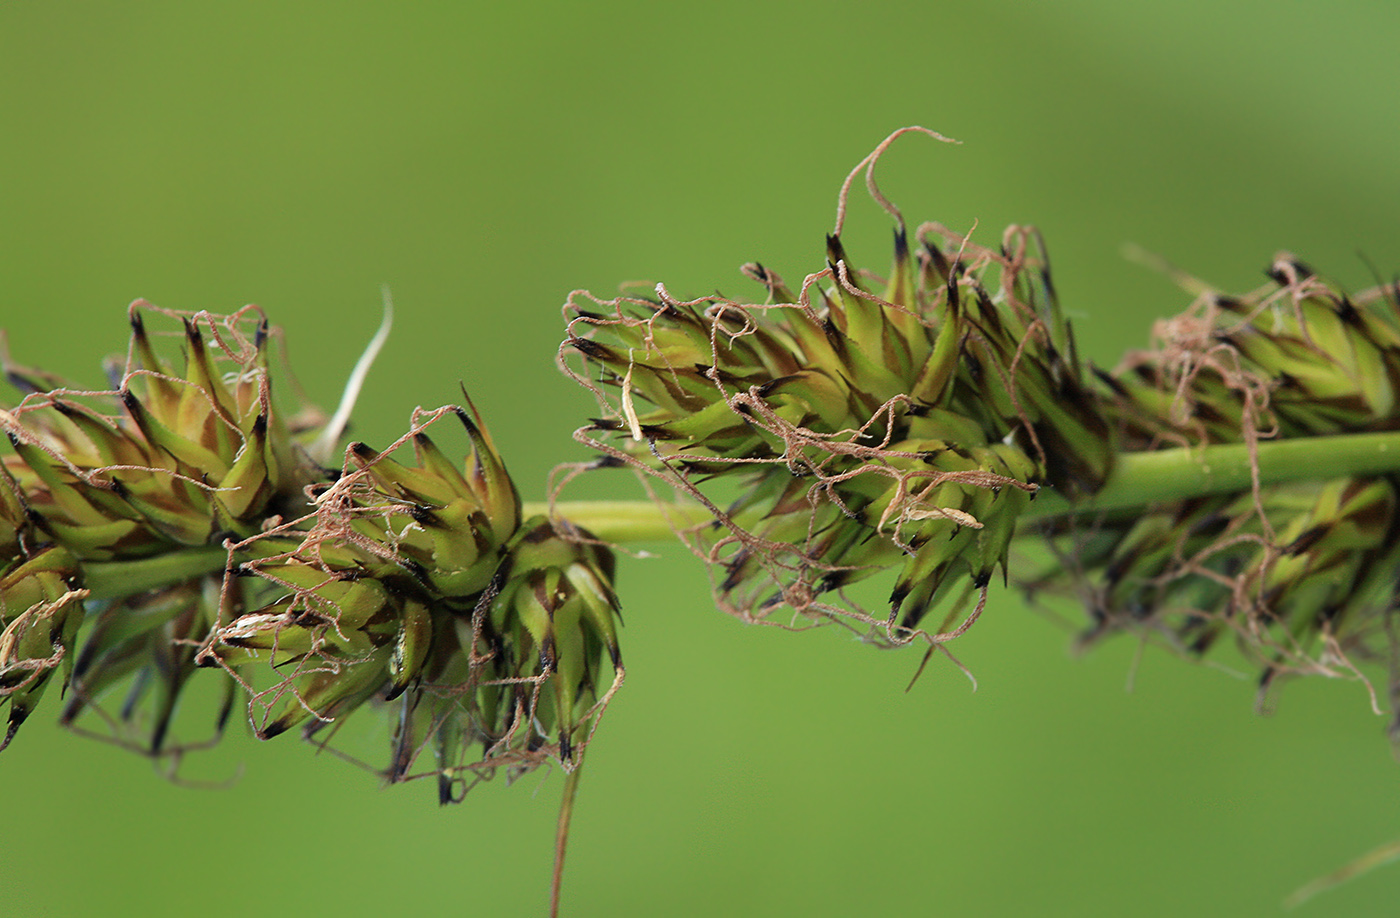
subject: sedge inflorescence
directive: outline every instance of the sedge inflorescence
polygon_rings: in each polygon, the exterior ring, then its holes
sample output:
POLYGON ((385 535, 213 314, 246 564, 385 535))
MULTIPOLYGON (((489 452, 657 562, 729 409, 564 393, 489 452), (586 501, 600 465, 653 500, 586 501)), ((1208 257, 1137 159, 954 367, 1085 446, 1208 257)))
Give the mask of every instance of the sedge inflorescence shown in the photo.
MULTIPOLYGON (((1042 526, 1058 562, 1043 575, 1027 572, 1023 582, 1032 593, 1051 587, 1079 595, 1091 617, 1085 644, 1123 630, 1152 635, 1189 654, 1201 656, 1226 637, 1259 669, 1262 695, 1283 674, 1362 676, 1361 664, 1390 661, 1400 565, 1400 533, 1395 474, 1321 474, 1283 483, 1262 480, 1256 464, 1248 487, 1122 510, 1065 516, 1042 526)), ((1228 295, 1191 278, 1177 278, 1197 299, 1184 314, 1157 324, 1153 349, 1129 353, 1114 374, 1103 374, 1105 412, 1122 452, 1141 453, 1181 447, 1196 453, 1212 446, 1237 445, 1254 454, 1271 442, 1393 431, 1400 427, 1400 300, 1393 284, 1350 296, 1289 254, 1280 254, 1268 266, 1269 284, 1242 296, 1228 295)))
MULTIPOLYGON (((212 572, 222 569, 220 538, 246 539, 259 533, 264 522, 304 503, 303 490, 318 473, 293 450, 294 433, 272 405, 268 364, 269 326, 251 309, 219 321, 179 315, 185 352, 184 369, 175 373, 159 355, 145 322, 149 306, 139 301, 130 308, 131 344, 126 360, 108 361, 111 391, 78 391, 43 373, 6 365, 6 376, 25 398, 0 416, 13 453, 4 457, 0 491, 5 528, 0 601, 7 641, 0 649, 0 704, 8 704, 7 744, 30 713, 58 668, 71 681, 60 718, 71 724, 119 681, 131 683, 116 720, 142 724, 142 746, 155 753, 164 749, 177 700, 195 671, 196 646, 222 618, 236 614, 246 600, 240 584, 221 590, 218 576, 201 571, 153 586, 142 582, 136 570, 164 557, 206 555, 212 572), (101 567, 115 573, 108 596, 94 597, 89 575, 101 567), (85 617, 90 619, 81 649, 75 639, 85 617), (33 605, 37 590, 46 604, 33 605)), ((217 720, 226 716, 232 692, 217 720)))
POLYGON ((605 415, 577 434, 584 443, 668 482, 711 508, 716 520, 687 534, 715 569, 719 604, 746 619, 763 619, 781 605, 820 617, 851 616, 901 643, 918 633, 938 644, 962 632, 981 610, 991 580, 1004 570, 1018 520, 1042 485, 1075 495, 1096 491, 1112 466, 1111 440, 1058 303, 1040 236, 1030 227, 1010 227, 995 250, 931 222, 909 233, 900 212, 881 195, 872 175, 876 161, 897 133, 857 167, 843 188, 836 229, 827 238, 827 263, 793 290, 771 269, 755 263, 743 269, 767 294, 762 302, 744 303, 716 295, 682 302, 658 284, 655 298, 570 298, 569 336, 562 346, 561 364, 599 397, 605 415), (840 236, 848 187, 863 169, 873 195, 896 221, 893 262, 887 279, 860 271, 845 251, 840 236), (901 567, 883 615, 829 599, 847 585, 895 564, 901 567), (976 596, 952 604, 950 616, 930 633, 919 625, 942 598, 976 596), (711 496, 727 485, 736 497, 711 496))
POLYGON ((553 758, 573 768, 605 703, 622 678, 611 553, 579 530, 522 515, 518 491, 475 411, 455 406, 416 412, 410 431, 383 453, 357 442, 347 447, 342 468, 325 468, 311 453, 327 422, 317 411, 286 417, 272 400, 268 323, 253 307, 230 316, 157 310, 140 301, 131 308, 132 345, 125 362, 111 364, 112 391, 78 391, 38 372, 6 367, 25 397, 0 416, 12 447, 0 479, 0 703, 8 706, 7 744, 57 674, 67 687, 60 719, 73 724, 91 712, 105 719, 117 739, 153 755, 177 756, 188 745, 171 741, 171 724, 188 682, 209 672, 225 677, 214 732, 221 732, 237 697, 246 692, 253 730, 266 739, 296 727, 314 739, 366 704, 392 705, 394 725, 388 780, 407 780, 423 750, 432 750, 442 801, 459 799, 467 775, 526 769, 553 758), (448 456, 427 431, 448 418, 459 423, 471 447, 464 463, 448 456), (169 360, 146 325, 147 314, 178 323, 183 360, 169 360), (120 686, 126 694, 115 714, 102 706, 120 686))

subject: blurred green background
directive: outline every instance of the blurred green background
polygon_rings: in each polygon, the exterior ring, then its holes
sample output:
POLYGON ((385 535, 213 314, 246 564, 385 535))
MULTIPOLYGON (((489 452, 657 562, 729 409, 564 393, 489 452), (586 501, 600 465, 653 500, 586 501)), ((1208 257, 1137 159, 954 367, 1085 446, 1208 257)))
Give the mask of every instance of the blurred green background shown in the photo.
MULTIPOLYGON (((294 365, 313 396, 328 407, 379 317, 379 285, 393 286, 398 323, 356 415, 356 436, 383 445, 403 430, 412 407, 452 402, 465 381, 529 497, 555 463, 585 457, 568 436, 593 407, 553 370, 562 301, 573 287, 610 296, 624 280, 665 281, 676 294, 756 293, 736 269, 755 258, 793 279, 820 268, 839 181, 892 128, 917 122, 964 141, 957 148, 910 137, 882 163, 882 185, 912 220, 938 219, 992 241, 1008 221, 1040 224, 1088 354, 1107 364, 1187 301, 1161 278, 1121 258, 1133 241, 1229 289, 1253 288, 1273 251, 1287 247, 1354 287, 1400 266, 1399 6, 1381 2, 1228 2, 738 3, 51 3, 0 4, 0 318, 17 359, 97 385, 99 358, 125 348, 125 304, 138 295, 172 308, 226 311, 256 301, 287 330, 294 365)), ((918 653, 877 653, 833 629, 795 635, 742 625, 712 610, 705 573, 675 546, 622 568, 628 681, 590 750, 566 878, 567 915, 1275 915, 1290 890, 1400 834, 1400 770, 1358 684, 1289 683, 1273 717, 1252 713, 1253 683, 1122 641, 1073 660, 1069 632, 1004 594, 956 648, 981 688, 939 663, 906 695, 918 653)), ((546 898, 559 774, 481 786, 460 807, 439 809, 426 782, 381 790, 372 776, 287 738, 261 745, 240 730, 188 770, 202 779, 241 777, 229 790, 174 787, 137 756, 57 730, 50 698, 0 760, 4 913, 19 915, 541 914, 546 898)), ((1302 915, 1393 915, 1400 867, 1317 898, 1302 915)), ((888 257, 889 220, 862 198, 851 213, 846 249, 877 271, 888 257)), ((386 729, 361 716, 360 738, 380 742, 386 729)), ((620 474, 608 490, 630 499, 638 488, 620 474)))

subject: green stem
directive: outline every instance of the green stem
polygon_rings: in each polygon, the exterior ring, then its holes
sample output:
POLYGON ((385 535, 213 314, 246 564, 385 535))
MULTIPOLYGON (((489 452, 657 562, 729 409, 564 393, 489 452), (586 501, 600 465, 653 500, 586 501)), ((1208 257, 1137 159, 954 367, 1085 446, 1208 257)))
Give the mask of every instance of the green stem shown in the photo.
MULTIPOLYGON (((698 504, 663 503, 640 501, 590 501, 556 502, 553 517, 565 519, 587 530, 599 539, 610 542, 626 542, 668 540, 673 538, 675 530, 708 522, 712 519, 708 511, 698 504)), ((523 516, 549 515, 549 506, 544 503, 525 503, 523 516)))
MULTIPOLYGON (((1022 518, 1027 521, 1071 513, 1088 513, 1144 507, 1153 503, 1247 490, 1253 486, 1253 464, 1247 444, 1227 444, 1194 449, 1184 448, 1120 455, 1106 483, 1093 498, 1073 505, 1061 494, 1043 488, 1022 518)), ((1262 441, 1256 447, 1258 478, 1261 485, 1400 472, 1400 431, 1262 441)))
MULTIPOLYGON (((1245 443, 1122 454, 1104 486, 1092 499, 1073 504, 1062 494, 1044 487, 1022 517, 1024 523, 1072 513, 1090 513, 1144 507, 1154 503, 1250 489, 1253 482, 1250 449, 1245 443)), ((1259 481, 1261 485, 1400 472, 1400 431, 1262 441, 1256 447, 1259 481)), ((609 542, 651 541, 670 537, 673 526, 686 527, 709 521, 709 515, 700 505, 666 504, 660 507, 649 501, 556 502, 554 512, 609 542)), ((545 504, 526 505, 527 513, 545 513, 545 504)))
POLYGON ((560 810, 557 819, 554 864, 551 886, 550 908, 549 915, 553 918, 558 917, 561 897, 563 872, 571 820, 573 813, 583 762, 581 757, 571 772, 566 774, 560 810))

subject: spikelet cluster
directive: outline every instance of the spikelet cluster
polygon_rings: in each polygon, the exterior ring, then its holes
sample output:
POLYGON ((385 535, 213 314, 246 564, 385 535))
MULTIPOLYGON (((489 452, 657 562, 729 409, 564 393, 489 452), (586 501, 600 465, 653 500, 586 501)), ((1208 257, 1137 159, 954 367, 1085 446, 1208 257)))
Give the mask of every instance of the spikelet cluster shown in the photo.
MULTIPOLYGON (((139 300, 130 307, 131 345, 126 360, 108 363, 113 391, 78 391, 43 373, 7 365, 6 376, 24 398, 0 417, 13 452, 3 458, 5 531, 13 531, 1 560, 0 613, 13 640, 0 649, 0 704, 8 703, 7 743, 30 713, 58 663, 71 684, 60 719, 69 724, 119 681, 130 685, 119 716, 151 754, 161 753, 178 698, 194 671, 195 646, 217 622, 221 603, 238 601, 220 590, 224 540, 256 535, 267 520, 302 512, 305 488, 320 472, 294 450, 292 433, 272 406, 268 366, 268 323, 251 307, 229 317, 157 312, 180 323, 184 360, 178 368, 162 357, 145 323, 153 307, 139 300), (152 585, 144 582, 136 568, 176 557, 183 574, 152 585), (88 584, 100 567, 110 572, 100 596, 93 596, 88 584), (89 619, 82 651, 73 642, 86 613, 89 619)), ((221 729, 227 705, 215 723, 221 729)))
POLYGON ((985 591, 1004 561, 1018 518, 1041 485, 1075 494, 1095 491, 1111 466, 1111 446, 1058 306, 1038 233, 1025 227, 1008 228, 998 249, 985 248, 934 223, 919 227, 911 241, 901 214, 880 195, 871 170, 895 134, 855 169, 846 185, 864 168, 872 194, 896 220, 893 263, 885 280, 863 272, 846 254, 840 236, 847 193, 843 187, 836 231, 827 237, 825 265, 793 291, 774 271, 754 263, 743 269, 767 293, 762 302, 745 303, 720 296, 681 301, 658 284, 655 298, 570 297, 569 334, 560 351, 564 370, 596 393, 605 414, 578 433, 579 439, 609 456, 654 473, 712 508, 717 523, 694 533, 705 556, 716 565, 718 602, 743 618, 762 619, 780 604, 818 615, 839 611, 822 596, 889 566, 902 565, 885 616, 855 615, 906 640, 940 598, 985 591))
MULTIPOLYGON (((1028 578, 1033 589, 1072 580, 1083 595, 1093 622, 1086 641, 1126 629, 1166 636, 1173 645, 1199 655, 1228 635, 1260 668, 1263 688, 1287 673, 1353 674, 1361 661, 1388 658, 1386 624, 1396 604, 1396 571, 1400 569, 1400 535, 1395 476, 1349 476, 1323 480, 1257 486, 1235 492, 1167 502, 1127 512, 1081 516, 1050 527, 1051 540, 1064 562, 1045 578, 1028 578)), ((1116 375, 1103 377, 1111 392, 1106 411, 1124 449, 1136 451, 1229 444, 1255 445, 1271 440, 1392 430, 1400 426, 1400 315, 1394 289, 1375 289, 1351 298, 1290 256, 1280 254, 1267 271, 1272 283, 1245 296, 1230 296, 1192 282, 1200 297, 1186 314, 1158 325, 1156 349, 1130 355, 1116 375)))
POLYGON ((323 416, 310 409, 289 420, 274 405, 268 361, 269 326, 254 308, 227 317, 163 311, 139 302, 131 308, 132 345, 125 362, 109 366, 113 391, 78 391, 38 372, 6 367, 24 398, 0 416, 11 445, 0 482, 0 703, 8 707, 7 744, 51 682, 65 685, 61 722, 72 724, 91 711, 105 718, 120 740, 152 755, 179 754, 170 727, 192 678, 217 679, 216 738, 245 691, 254 732, 266 739, 296 727, 315 739, 361 707, 391 705, 395 723, 387 779, 406 780, 422 751, 432 750, 443 802, 459 799, 467 775, 534 767, 552 756, 572 768, 608 696, 622 680, 611 554, 580 531, 539 518, 522 520, 518 491, 474 411, 451 407, 415 414, 410 432, 384 452, 352 443, 339 470, 324 468, 313 453, 328 437, 323 416), (465 464, 452 459, 428 436, 427 427, 447 416, 458 419, 471 445, 465 464), (145 325, 148 314, 178 322, 182 358, 170 361, 145 325), (102 704, 122 687, 126 695, 113 715, 102 704))
POLYGON ((253 727, 265 739, 299 726, 309 740, 372 698, 390 704, 395 725, 388 781, 408 780, 421 752, 432 751, 443 803, 459 799, 464 774, 533 767, 552 756, 572 768, 606 700, 622 679, 611 552, 576 531, 562 532, 541 516, 522 521, 518 492, 484 429, 467 409, 448 407, 416 416, 409 434, 382 453, 360 442, 349 445, 341 475, 316 493, 310 527, 290 545, 281 536, 255 542, 256 556, 232 572, 278 585, 276 600, 238 616, 215 631, 196 657, 201 665, 222 667, 245 683, 252 695, 253 727), (426 431, 445 416, 461 421, 473 446, 464 467, 448 458, 426 431), (413 462, 400 462, 394 453, 411 444, 413 462))

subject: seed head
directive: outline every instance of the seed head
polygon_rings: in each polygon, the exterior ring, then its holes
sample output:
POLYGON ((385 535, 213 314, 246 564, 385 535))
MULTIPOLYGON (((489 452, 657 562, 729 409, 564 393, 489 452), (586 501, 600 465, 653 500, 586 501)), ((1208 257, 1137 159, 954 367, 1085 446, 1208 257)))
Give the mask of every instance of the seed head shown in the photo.
MULTIPOLYGON (((1047 528, 1061 561, 1043 576, 1025 578, 1031 592, 1067 583, 1085 598, 1093 620, 1086 641, 1126 629, 1158 635, 1186 652, 1202 655, 1227 635, 1261 670, 1264 689, 1288 673, 1358 674, 1357 662, 1385 658, 1390 641, 1386 625, 1393 609, 1400 529, 1394 476, 1346 476, 1316 482, 1256 485, 1236 493, 1167 502, 1137 510, 1059 522, 1047 528)), ((1400 337, 1394 289, 1375 289, 1351 298, 1288 255, 1279 255, 1267 271, 1271 284, 1242 296, 1229 296, 1188 278, 1184 283, 1199 295, 1191 310, 1158 326, 1156 349, 1130 355, 1114 377, 1104 377, 1113 393, 1104 408, 1125 449, 1138 451, 1229 444, 1255 446, 1268 440, 1392 430, 1396 422, 1395 388, 1400 378, 1400 337)))
POLYGON ((658 284, 655 298, 571 299, 569 334, 560 351, 564 370, 598 395, 604 416, 579 432, 581 441, 659 477, 711 507, 717 524, 695 535, 699 552, 718 566, 717 593, 722 605, 744 618, 763 618, 780 604, 823 616, 836 610, 821 595, 903 561, 886 617, 855 616, 911 633, 948 588, 960 582, 982 593, 1004 560, 1017 518, 1042 484, 1076 494, 1095 491, 1109 470, 1113 450, 1057 302, 1038 233, 1012 226, 994 251, 936 224, 924 224, 910 238, 902 217, 875 187, 872 168, 889 140, 851 174, 865 170, 872 194, 896 220, 893 263, 886 280, 857 269, 840 238, 847 188, 842 190, 836 230, 825 239, 826 264, 793 292, 774 271, 755 263, 743 270, 767 290, 764 303, 744 303, 717 295, 684 302, 658 284))
POLYGON ((443 803, 460 799, 466 773, 484 775, 503 765, 516 772, 554 758, 572 768, 601 707, 601 692, 622 678, 615 629, 611 555, 581 533, 561 533, 541 517, 521 523, 519 495, 486 431, 470 411, 451 406, 416 414, 410 432, 382 453, 359 442, 348 447, 340 477, 317 494, 310 529, 249 540, 241 570, 272 586, 277 598, 218 628, 197 655, 199 664, 225 668, 251 690, 250 714, 259 737, 270 738, 297 727, 311 740, 370 702, 388 702, 397 726, 386 777, 393 782, 423 776, 413 770, 421 751, 432 748, 443 803), (450 416, 461 422, 472 445, 464 466, 449 459, 427 430, 450 416), (616 676, 601 675, 599 654, 608 653, 616 676), (411 449, 412 461, 395 458, 411 449))
POLYGON ((5 367, 25 397, 0 417, 14 449, 0 467, 0 701, 10 709, 7 743, 56 671, 71 685, 60 718, 73 725, 123 684, 130 688, 116 716, 101 712, 120 741, 154 756, 183 750, 169 738, 177 703, 196 671, 225 679, 213 726, 219 736, 241 690, 247 692, 253 729, 264 740, 293 729, 322 743, 342 719, 365 707, 392 705, 396 728, 386 778, 408 780, 421 750, 432 747, 443 802, 459 800, 468 775, 531 768, 553 757, 573 769, 621 675, 611 553, 582 531, 536 518, 522 524, 520 496, 474 407, 415 412, 410 431, 384 451, 351 443, 338 473, 312 461, 332 435, 314 410, 287 422, 273 405, 267 361, 268 325, 252 308, 228 317, 164 312, 138 302, 131 310, 132 344, 110 392, 79 391, 37 371, 5 367), (184 358, 170 361, 146 326, 147 313, 178 320, 184 358), (440 420, 461 427, 469 444, 465 462, 451 458, 435 440, 440 420), (80 650, 76 641, 85 610, 90 611, 80 650))
MULTIPOLYGON (((241 608, 242 586, 220 589, 222 542, 254 536, 279 519, 300 516, 309 508, 304 489, 327 474, 306 458, 296 438, 305 431, 283 419, 272 401, 267 322, 253 306, 230 316, 165 311, 138 300, 128 311, 132 339, 125 360, 110 365, 112 391, 75 389, 50 375, 5 362, 6 376, 24 397, 0 417, 13 451, 3 457, 0 509, 4 569, 11 569, 6 621, 35 648, 38 630, 22 622, 48 621, 54 658, 62 651, 66 684, 72 678, 61 720, 71 724, 120 682, 132 686, 118 716, 107 719, 119 729, 118 740, 161 755, 177 702, 194 670, 193 652, 211 629, 241 608), (84 604, 69 599, 55 609, 58 576, 71 592, 87 595, 94 565, 117 565, 117 575, 103 578, 100 597, 86 604, 92 615, 80 652, 72 643, 84 604), (181 354, 172 360, 147 322, 148 315, 176 325, 181 354), (173 576, 152 584, 119 566, 139 562, 169 563, 173 576), (22 585, 48 578, 36 608, 21 607, 22 585)), ((21 703, 11 691, 11 725, 32 700, 21 703)), ((215 718, 219 730, 226 712, 215 718)))

